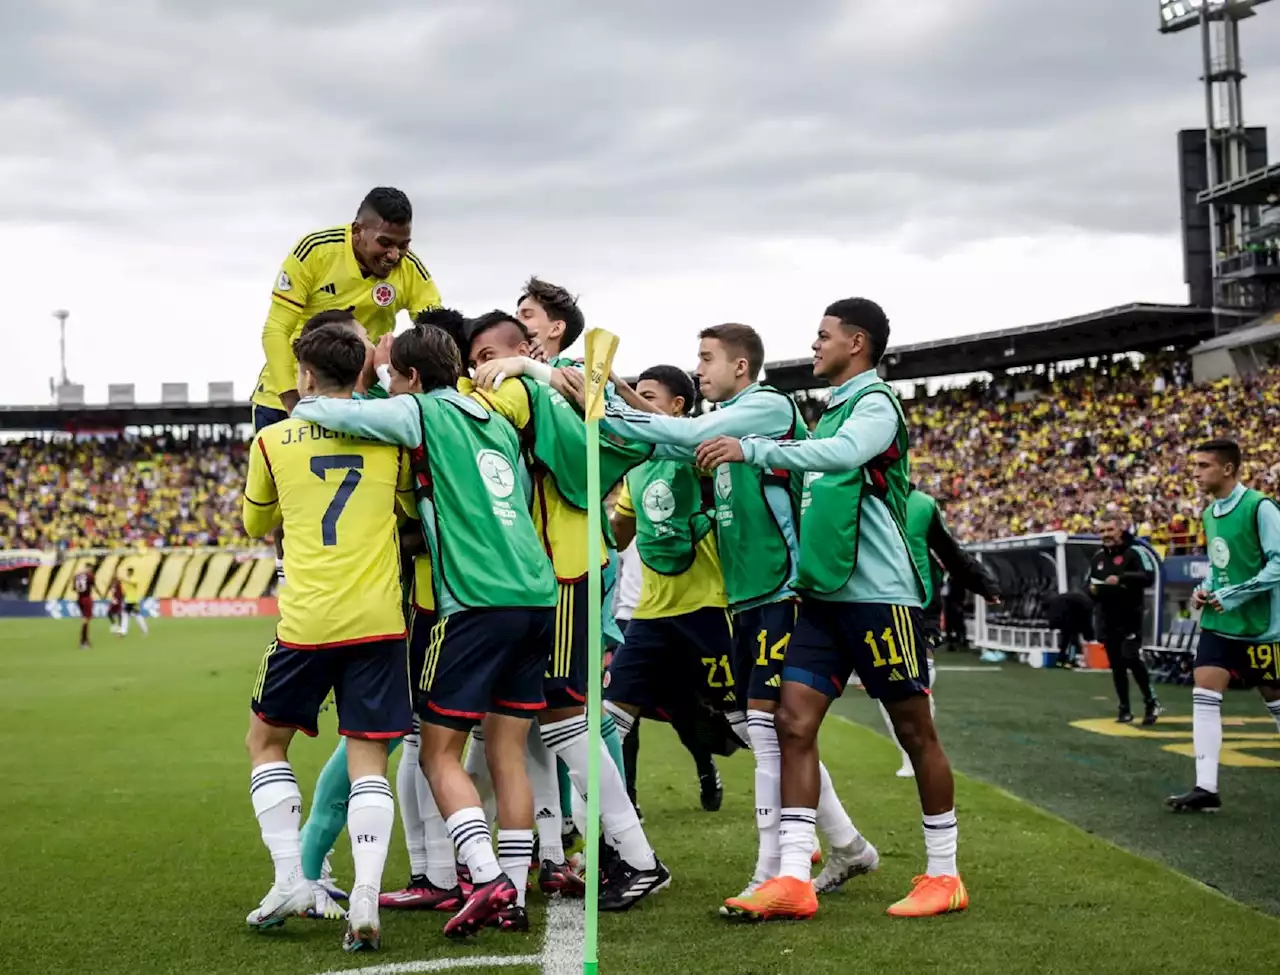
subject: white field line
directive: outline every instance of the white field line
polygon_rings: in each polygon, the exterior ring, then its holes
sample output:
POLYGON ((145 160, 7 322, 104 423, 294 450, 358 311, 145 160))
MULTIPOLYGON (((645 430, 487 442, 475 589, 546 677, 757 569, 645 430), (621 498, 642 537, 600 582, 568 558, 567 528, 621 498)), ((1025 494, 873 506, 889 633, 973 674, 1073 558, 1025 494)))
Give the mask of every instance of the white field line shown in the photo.
POLYGON ((543 975, 580 975, 583 963, 585 916, 581 903, 552 901, 546 912, 546 929, 541 953, 534 955, 496 955, 472 957, 455 957, 384 964, 352 969, 334 969, 318 975, 409 975, 415 973, 502 968, 539 965, 543 975))

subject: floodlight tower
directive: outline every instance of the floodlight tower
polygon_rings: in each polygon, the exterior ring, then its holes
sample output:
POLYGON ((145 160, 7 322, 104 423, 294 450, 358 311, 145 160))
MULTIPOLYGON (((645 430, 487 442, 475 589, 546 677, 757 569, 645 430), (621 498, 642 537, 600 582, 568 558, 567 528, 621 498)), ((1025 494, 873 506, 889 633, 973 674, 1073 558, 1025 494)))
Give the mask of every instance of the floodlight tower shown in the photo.
POLYGON ((1207 206, 1213 309, 1221 329, 1265 310, 1275 284, 1256 274, 1259 269, 1247 250, 1251 232, 1258 227, 1258 206, 1232 187, 1254 169, 1266 164, 1265 130, 1247 130, 1243 116, 1242 81, 1246 78, 1241 57, 1240 22, 1255 15, 1255 7, 1269 0, 1160 0, 1161 33, 1175 33, 1195 27, 1200 28, 1205 110, 1205 146, 1207 188, 1198 194, 1195 202, 1207 206))

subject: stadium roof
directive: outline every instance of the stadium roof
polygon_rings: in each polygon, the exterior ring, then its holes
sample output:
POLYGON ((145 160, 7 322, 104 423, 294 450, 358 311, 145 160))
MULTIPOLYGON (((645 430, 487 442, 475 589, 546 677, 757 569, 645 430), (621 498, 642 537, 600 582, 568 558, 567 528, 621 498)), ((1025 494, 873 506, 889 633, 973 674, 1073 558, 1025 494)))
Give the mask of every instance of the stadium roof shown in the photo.
POLYGON ((1204 204, 1212 202, 1239 205, 1265 205, 1269 197, 1280 195, 1280 163, 1276 163, 1264 168, 1255 170, 1239 178, 1201 192, 1197 196, 1197 203, 1204 204))
POLYGON ((1209 340, 1193 348, 1192 353, 1201 353, 1221 349, 1232 349, 1280 339, 1280 312, 1266 316, 1252 325, 1209 340))
POLYGON ((129 426, 161 426, 238 424, 251 422, 251 406, 247 404, 224 404, 193 403, 184 405, 154 404, 63 406, 52 405, 36 406, 0 406, 0 431, 56 431, 79 432, 114 431, 129 426))
MULTIPOLYGON (((1214 336, 1213 318, 1209 310, 1190 306, 1134 303, 1055 321, 888 348, 882 369, 886 380, 907 380, 979 372, 993 372, 1007 368, 1178 345, 1189 345, 1214 336)), ((767 364, 769 382, 789 391, 813 386, 810 358, 767 364)))

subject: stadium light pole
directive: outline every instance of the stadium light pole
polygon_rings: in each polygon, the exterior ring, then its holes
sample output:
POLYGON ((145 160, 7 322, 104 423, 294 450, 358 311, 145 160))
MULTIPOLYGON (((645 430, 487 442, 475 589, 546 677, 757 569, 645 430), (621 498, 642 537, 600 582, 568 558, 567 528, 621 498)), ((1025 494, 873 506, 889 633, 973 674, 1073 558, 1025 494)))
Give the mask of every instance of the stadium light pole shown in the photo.
POLYGON ((52 315, 59 321, 60 341, 60 386, 68 386, 68 378, 66 366, 66 324, 70 311, 63 309, 52 311, 52 315))

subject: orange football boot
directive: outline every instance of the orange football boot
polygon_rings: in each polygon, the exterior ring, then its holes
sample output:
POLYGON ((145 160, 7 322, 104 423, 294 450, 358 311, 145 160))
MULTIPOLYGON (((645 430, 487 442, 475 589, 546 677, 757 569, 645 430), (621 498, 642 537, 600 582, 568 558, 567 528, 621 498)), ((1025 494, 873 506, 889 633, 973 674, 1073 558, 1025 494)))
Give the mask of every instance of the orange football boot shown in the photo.
POLYGON ((885 913, 897 917, 927 917, 965 910, 969 903, 968 892, 959 876, 936 876, 920 875, 913 878, 914 889, 904 898, 890 906, 885 913))
POLYGON ((726 915, 742 920, 758 921, 779 920, 805 920, 813 917, 818 909, 818 901, 811 882, 787 876, 779 876, 767 881, 752 893, 727 899, 725 903, 726 915))

